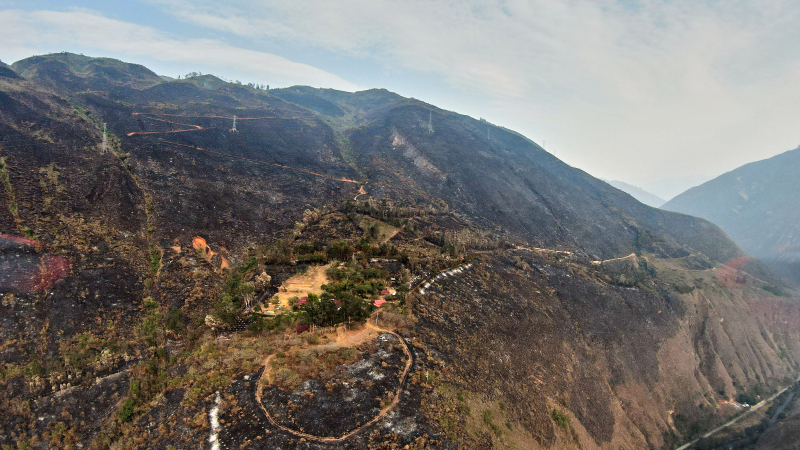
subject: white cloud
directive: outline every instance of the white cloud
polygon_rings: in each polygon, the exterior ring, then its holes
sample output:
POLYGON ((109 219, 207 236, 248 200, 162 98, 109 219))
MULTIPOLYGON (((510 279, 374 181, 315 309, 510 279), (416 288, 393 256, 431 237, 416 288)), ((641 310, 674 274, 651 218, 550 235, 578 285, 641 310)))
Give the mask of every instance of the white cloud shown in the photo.
POLYGON ((173 37, 154 28, 111 19, 89 10, 75 10, 66 12, 5 10, 0 12, 0 39, 3 43, 1 56, 8 62, 35 54, 80 48, 99 52, 98 56, 118 55, 129 60, 139 58, 164 62, 169 67, 187 67, 194 71, 198 67, 210 68, 218 74, 269 83, 274 86, 301 84, 330 87, 346 90, 356 90, 358 86, 335 75, 311 66, 294 62, 277 55, 235 47, 216 40, 204 39, 182 39, 173 37))
POLYGON ((800 10, 794 0, 715 2, 646 0, 623 2, 612 0, 580 0, 565 2, 546 0, 346 0, 342 1, 164 0, 157 2, 181 20, 253 39, 280 38, 337 53, 371 59, 386 67, 432 74, 469 98, 492 98, 491 103, 474 103, 466 113, 482 115, 523 132, 536 140, 547 139, 557 156, 601 176, 627 180, 640 185, 669 173, 686 175, 717 174, 741 164, 795 147, 800 141, 795 125, 800 116, 800 10))

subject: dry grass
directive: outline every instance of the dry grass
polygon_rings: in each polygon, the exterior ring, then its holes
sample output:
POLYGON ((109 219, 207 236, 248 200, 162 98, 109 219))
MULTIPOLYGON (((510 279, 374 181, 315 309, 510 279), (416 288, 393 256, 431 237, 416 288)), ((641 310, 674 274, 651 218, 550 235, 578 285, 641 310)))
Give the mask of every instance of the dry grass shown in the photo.
POLYGON ((268 301, 268 305, 264 304, 264 310, 277 312, 290 310, 290 306, 289 299, 293 297, 301 297, 306 296, 310 293, 321 295, 323 292, 321 286, 329 282, 329 280, 325 272, 328 266, 311 266, 304 273, 300 273, 291 277, 284 282, 279 289, 278 293, 268 301), (282 306, 281 310, 276 309, 278 305, 282 306), (274 302, 277 296, 277 303, 274 302))
POLYGON ((360 356, 360 352, 353 347, 341 347, 335 344, 299 349, 294 349, 284 354, 276 356, 271 362, 274 372, 273 382, 283 390, 297 390, 305 380, 326 378, 333 374, 338 366, 355 362, 360 356))
POLYGON ((374 227, 377 235, 370 236, 374 239, 383 242, 385 242, 398 233, 400 229, 389 224, 365 215, 360 215, 358 226, 366 235, 371 235, 370 230, 374 227))

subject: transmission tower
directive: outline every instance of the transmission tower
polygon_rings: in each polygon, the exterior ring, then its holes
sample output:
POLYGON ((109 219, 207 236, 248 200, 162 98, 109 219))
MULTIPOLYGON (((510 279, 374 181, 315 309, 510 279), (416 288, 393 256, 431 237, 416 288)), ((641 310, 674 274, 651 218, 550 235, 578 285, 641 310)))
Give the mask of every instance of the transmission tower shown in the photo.
POLYGON ((236 115, 234 115, 233 118, 233 125, 231 129, 229 130, 232 132, 238 132, 237 128, 236 127, 236 115))
POLYGON ((429 116, 428 131, 429 133, 433 133, 434 131, 432 124, 432 110, 429 110, 429 116))
POLYGON ((101 153, 105 154, 107 151, 107 124, 103 122, 103 131, 102 142, 101 153))

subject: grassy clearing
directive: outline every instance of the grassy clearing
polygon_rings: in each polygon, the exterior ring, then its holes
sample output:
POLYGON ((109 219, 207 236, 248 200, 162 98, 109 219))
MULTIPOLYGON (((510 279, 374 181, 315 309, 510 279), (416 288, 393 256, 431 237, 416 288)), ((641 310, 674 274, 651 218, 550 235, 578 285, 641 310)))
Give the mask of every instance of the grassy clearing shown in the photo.
POLYGON ((364 236, 377 241, 383 241, 397 233, 399 228, 382 221, 373 218, 365 215, 360 215, 357 224, 364 233, 364 236))
POLYGON ((272 298, 278 302, 273 303, 266 308, 268 311, 277 312, 281 310, 288 311, 291 309, 290 300, 294 297, 302 297, 306 296, 310 293, 320 295, 324 292, 322 286, 330 282, 326 272, 329 266, 311 266, 306 269, 305 272, 301 272, 291 277, 284 282, 279 289, 279 292, 272 298), (276 306, 281 306, 280 310, 276 306))

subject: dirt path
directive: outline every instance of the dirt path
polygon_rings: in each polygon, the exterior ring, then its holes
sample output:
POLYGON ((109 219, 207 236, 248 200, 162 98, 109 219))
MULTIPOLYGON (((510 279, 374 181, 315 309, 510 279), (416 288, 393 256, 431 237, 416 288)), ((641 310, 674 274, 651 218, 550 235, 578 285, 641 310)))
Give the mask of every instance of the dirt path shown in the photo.
POLYGON ((383 243, 387 243, 393 238, 401 231, 404 229, 402 228, 397 228, 386 236, 386 237, 383 241, 383 243))
POLYGON ((565 251, 552 249, 532 247, 529 247, 517 245, 515 250, 526 250, 541 253, 552 253, 568 255, 572 255, 573 253, 569 251, 565 251))
MULTIPOLYGON (((413 359, 410 350, 402 337, 393 331, 381 328, 373 324, 368 320, 365 325, 364 329, 354 334, 360 336, 365 340, 372 332, 393 334, 398 339, 407 358, 405 367, 400 377, 400 384, 396 390, 394 398, 391 403, 380 411, 373 419, 351 431, 339 437, 321 436, 314 435, 297 431, 279 424, 275 421, 263 405, 261 394, 264 380, 271 384, 271 369, 269 364, 274 355, 271 355, 264 360, 264 370, 261 377, 256 381, 256 392, 255 397, 259 407, 263 411, 271 425, 296 436, 317 442, 334 443, 342 442, 347 439, 359 433, 383 419, 399 402, 401 394, 405 387, 408 375, 413 364, 413 359)), ((344 339, 344 342, 355 342, 355 339, 344 339)), ((337 343, 339 340, 339 336, 337 336, 337 343)))
POLYGON ((631 253, 631 254, 621 257, 604 260, 598 260, 592 261, 592 264, 598 265, 607 262, 621 260, 628 259, 633 257, 637 257, 635 253, 631 253))
POLYGON ((149 119, 162 122, 169 124, 179 125, 192 128, 164 131, 148 131, 133 132, 127 133, 127 136, 159 134, 179 133, 204 130, 204 127, 199 125, 189 124, 185 124, 167 120, 159 118, 152 117, 149 119))
POLYGON ((356 201, 358 201, 358 197, 360 197, 362 195, 366 195, 368 194, 364 187, 366 183, 365 184, 360 186, 357 195, 355 196, 353 200, 356 201))

